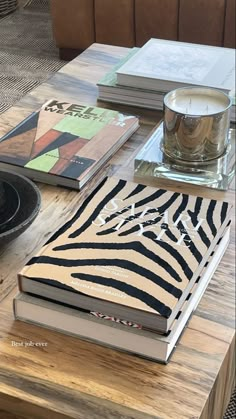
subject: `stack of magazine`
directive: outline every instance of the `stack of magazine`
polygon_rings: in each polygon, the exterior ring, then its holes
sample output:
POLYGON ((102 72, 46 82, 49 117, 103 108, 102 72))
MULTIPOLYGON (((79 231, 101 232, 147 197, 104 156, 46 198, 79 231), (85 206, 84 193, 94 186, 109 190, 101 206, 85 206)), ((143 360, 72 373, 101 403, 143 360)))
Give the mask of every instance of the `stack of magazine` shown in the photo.
POLYGON ((156 39, 151 39, 141 48, 133 48, 124 59, 123 59, 107 74, 98 82, 98 99, 105 101, 119 103, 153 109, 162 110, 163 106, 163 99, 166 93, 179 87, 188 86, 203 86, 215 88, 221 90, 232 97, 233 103, 231 117, 231 121, 235 123, 235 49, 194 44, 175 41, 156 39))
POLYGON ((31 259, 18 275, 18 280, 20 293, 14 300, 14 311, 16 319, 28 322, 100 344, 165 363, 167 363, 192 313, 196 307, 228 245, 231 205, 225 202, 169 191, 111 177, 103 180, 86 199, 75 215, 54 234, 35 257, 31 259))

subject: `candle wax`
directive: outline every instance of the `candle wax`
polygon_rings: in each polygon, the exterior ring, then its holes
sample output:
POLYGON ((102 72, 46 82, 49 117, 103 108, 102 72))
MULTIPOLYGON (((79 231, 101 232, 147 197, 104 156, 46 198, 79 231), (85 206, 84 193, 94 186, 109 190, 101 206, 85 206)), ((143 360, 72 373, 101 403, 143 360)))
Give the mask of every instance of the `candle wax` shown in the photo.
POLYGON ((224 112, 228 104, 225 97, 219 96, 211 96, 208 94, 201 93, 197 94, 196 93, 192 94, 188 92, 185 94, 176 95, 176 97, 170 97, 166 104, 173 111, 190 115, 199 115, 199 116, 215 114, 220 112, 224 112))

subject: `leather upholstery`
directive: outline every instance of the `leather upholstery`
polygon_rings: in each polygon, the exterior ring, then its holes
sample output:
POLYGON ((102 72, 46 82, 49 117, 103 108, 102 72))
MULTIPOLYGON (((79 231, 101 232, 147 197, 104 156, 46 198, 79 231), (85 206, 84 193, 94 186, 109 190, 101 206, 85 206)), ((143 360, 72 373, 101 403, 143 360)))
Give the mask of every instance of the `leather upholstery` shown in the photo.
POLYGON ((235 47, 235 0, 65 0, 50 0, 54 37, 59 48, 84 49, 95 42, 132 47, 136 45, 141 46, 152 37, 221 46, 235 47))
POLYGON ((235 46, 236 36, 235 26, 236 16, 236 1, 234 0, 228 0, 226 6, 225 26, 224 39, 224 46, 229 47, 235 46))
POLYGON ((95 27, 95 34, 96 42, 100 43, 116 45, 123 45, 132 47, 135 43, 134 16, 133 17, 134 4, 134 0, 95 0, 94 5, 95 27))
POLYGON ((95 38, 94 19, 93 0, 50 0, 52 20, 53 32, 57 47, 64 48, 85 49, 94 42, 95 38))
POLYGON ((178 14, 179 0, 136 0, 135 5, 135 20, 136 38, 136 42, 137 46, 141 46, 151 38, 158 38, 174 40, 178 40, 178 14))
POLYGON ((196 0, 192 1, 186 0, 180 0, 179 19, 179 40, 185 42, 185 41, 195 43, 206 44, 220 46, 223 44, 224 36, 224 28, 225 6, 225 0, 196 0))

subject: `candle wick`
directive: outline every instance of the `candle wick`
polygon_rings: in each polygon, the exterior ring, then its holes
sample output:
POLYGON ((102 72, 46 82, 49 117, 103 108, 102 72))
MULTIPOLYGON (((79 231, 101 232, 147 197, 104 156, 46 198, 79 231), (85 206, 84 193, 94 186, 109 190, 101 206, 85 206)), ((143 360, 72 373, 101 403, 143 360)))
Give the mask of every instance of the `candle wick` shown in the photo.
POLYGON ((192 101, 190 97, 189 104, 190 109, 191 107, 192 101))

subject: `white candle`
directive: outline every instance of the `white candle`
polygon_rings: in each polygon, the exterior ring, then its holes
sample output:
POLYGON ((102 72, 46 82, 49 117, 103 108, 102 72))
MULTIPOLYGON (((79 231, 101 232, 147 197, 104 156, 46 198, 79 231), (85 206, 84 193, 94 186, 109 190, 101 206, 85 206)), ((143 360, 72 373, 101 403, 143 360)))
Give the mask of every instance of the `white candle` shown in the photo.
POLYGON ((214 89, 204 88, 180 88, 166 95, 165 100, 165 104, 167 107, 175 112, 181 113, 189 115, 201 116, 205 116, 212 115, 223 112, 230 106, 231 102, 228 96, 222 92, 214 89))

